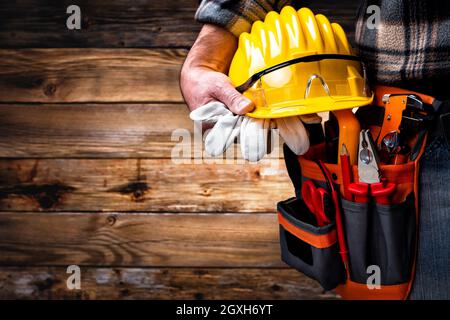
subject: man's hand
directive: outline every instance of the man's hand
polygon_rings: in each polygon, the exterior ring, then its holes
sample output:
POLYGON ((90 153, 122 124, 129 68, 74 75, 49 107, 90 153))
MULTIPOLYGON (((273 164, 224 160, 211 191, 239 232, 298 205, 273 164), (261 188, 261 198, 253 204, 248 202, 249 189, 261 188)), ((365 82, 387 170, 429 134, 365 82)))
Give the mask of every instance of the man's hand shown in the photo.
POLYGON ((197 39, 187 57, 182 69, 180 79, 181 90, 188 107, 193 110, 212 101, 219 101, 223 103, 235 114, 244 114, 253 110, 254 106, 252 101, 240 94, 235 88, 226 74, 237 46, 237 41, 236 37, 223 28, 212 25, 204 25, 197 39))

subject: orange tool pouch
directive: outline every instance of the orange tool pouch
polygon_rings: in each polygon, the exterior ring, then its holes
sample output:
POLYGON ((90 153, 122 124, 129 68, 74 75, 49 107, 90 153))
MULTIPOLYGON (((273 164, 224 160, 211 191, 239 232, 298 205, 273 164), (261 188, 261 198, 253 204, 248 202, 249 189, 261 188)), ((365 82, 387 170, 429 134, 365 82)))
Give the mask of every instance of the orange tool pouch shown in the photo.
MULTIPOLYGON (((301 196, 301 186, 303 181, 312 180, 318 186, 327 188, 326 179, 317 161, 326 159, 326 150, 325 143, 314 145, 304 156, 295 156, 285 145, 285 159, 289 174, 296 191, 296 197, 280 202, 277 207, 280 229, 280 242, 283 261, 320 283, 325 290, 335 289, 345 299, 406 299, 410 292, 414 277, 418 243, 419 219, 419 163, 427 141, 426 136, 421 143, 418 156, 413 160, 400 165, 380 165, 381 176, 397 185, 389 205, 379 204, 371 197, 367 203, 360 203, 339 199, 342 222, 348 254, 348 266, 346 270, 341 258, 336 225, 334 221, 326 226, 318 227, 313 214, 308 209, 301 196), (377 272, 380 280, 379 286, 376 286, 377 272)), ((335 188, 342 192, 341 165, 325 163, 326 167, 331 174, 335 188)), ((353 181, 358 181, 358 165, 352 165, 353 181)), ((390 88, 385 87, 381 89, 389 92, 390 88)))

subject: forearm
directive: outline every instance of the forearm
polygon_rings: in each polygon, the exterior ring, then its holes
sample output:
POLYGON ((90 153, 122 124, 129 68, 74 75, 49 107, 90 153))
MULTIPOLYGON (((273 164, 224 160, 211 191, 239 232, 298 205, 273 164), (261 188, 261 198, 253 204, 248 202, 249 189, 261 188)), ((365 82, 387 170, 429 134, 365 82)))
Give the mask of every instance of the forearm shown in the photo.
POLYGON ((183 67, 182 76, 187 76, 183 73, 194 68, 205 68, 224 73, 227 73, 230 64, 237 47, 237 38, 232 34, 223 28, 213 25, 206 24, 203 27, 198 37, 188 55, 183 67))
POLYGON ((236 91, 233 85, 227 75, 230 64, 237 47, 237 38, 232 34, 223 28, 213 25, 204 25, 197 39, 187 57, 182 69, 180 77, 180 85, 183 96, 189 108, 193 110, 212 101, 218 101, 222 102, 233 112, 237 114, 245 114, 253 109, 253 103, 236 91))

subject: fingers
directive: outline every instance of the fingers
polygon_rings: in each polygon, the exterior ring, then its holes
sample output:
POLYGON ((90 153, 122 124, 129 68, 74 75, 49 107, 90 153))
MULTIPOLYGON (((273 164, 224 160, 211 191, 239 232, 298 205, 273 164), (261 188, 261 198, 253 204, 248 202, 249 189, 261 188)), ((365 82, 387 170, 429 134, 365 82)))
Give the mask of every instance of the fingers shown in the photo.
POLYGON ((208 154, 214 157, 216 157, 224 153, 228 149, 240 132, 242 120, 242 116, 231 115, 231 114, 221 117, 206 137, 205 142, 205 149, 208 154))
POLYGON ((232 115, 232 114, 223 103, 216 101, 212 101, 196 109, 190 113, 191 120, 196 121, 203 121, 209 123, 216 123, 222 116, 232 115))
POLYGON ((242 123, 240 133, 240 140, 241 152, 244 159, 249 161, 254 162, 258 161, 264 157, 267 152, 268 136, 268 132, 270 128, 270 119, 256 119, 245 116, 242 123))
POLYGON ((225 80, 220 83, 216 84, 214 88, 212 93, 213 97, 219 100, 225 104, 232 112, 236 114, 243 115, 253 110, 255 106, 253 102, 249 99, 244 96, 235 89, 231 82, 225 80))
POLYGON ((195 121, 201 121, 210 124, 215 124, 206 136, 205 142, 205 149, 208 154, 214 157, 218 156, 225 152, 234 141, 239 134, 243 116, 234 115, 222 102, 213 101, 196 109, 190 113, 190 118, 195 121))
POLYGON ((297 155, 301 155, 307 152, 309 148, 310 144, 308 135, 306 130, 304 126, 299 117, 288 117, 286 118, 280 118, 276 120, 277 127, 280 135, 291 150, 297 155))
POLYGON ((188 106, 192 111, 212 101, 219 101, 226 105, 229 110, 235 114, 239 115, 243 115, 253 110, 255 106, 252 101, 237 91, 226 74, 204 67, 191 67, 185 64, 181 72, 180 83, 181 91, 188 106))

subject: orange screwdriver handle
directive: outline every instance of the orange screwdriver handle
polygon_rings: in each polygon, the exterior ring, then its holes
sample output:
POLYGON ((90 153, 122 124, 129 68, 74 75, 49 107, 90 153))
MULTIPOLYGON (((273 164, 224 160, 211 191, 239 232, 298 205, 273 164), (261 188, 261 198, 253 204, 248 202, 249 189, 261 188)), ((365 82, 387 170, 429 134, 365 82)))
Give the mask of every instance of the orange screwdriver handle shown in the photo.
MULTIPOLYGON (((360 123, 357 118, 354 114, 351 109, 346 109, 344 110, 333 111, 338 123, 339 129, 339 140, 338 153, 342 149, 342 145, 345 144, 347 149, 351 164, 353 165, 357 163, 357 157, 359 146, 359 136, 361 129, 360 123)), ((340 158, 338 155, 338 164, 340 164, 340 158)))

